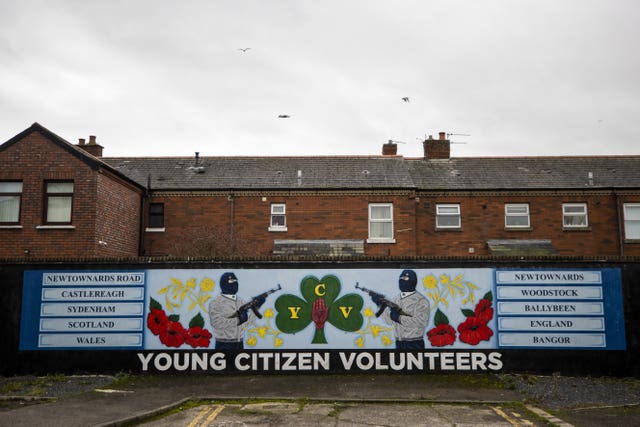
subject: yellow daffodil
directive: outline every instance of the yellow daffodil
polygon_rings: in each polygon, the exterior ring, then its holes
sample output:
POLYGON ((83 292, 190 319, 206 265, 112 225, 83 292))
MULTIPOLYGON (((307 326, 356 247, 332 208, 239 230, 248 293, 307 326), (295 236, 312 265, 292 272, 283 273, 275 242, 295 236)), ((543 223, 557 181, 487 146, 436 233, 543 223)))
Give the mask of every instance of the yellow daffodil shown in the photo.
POLYGON ((437 281, 436 277, 432 274, 423 278, 423 284, 426 289, 436 289, 437 287, 437 281))
POLYGON ((382 341, 383 345, 388 346, 392 344, 392 341, 388 335, 383 335, 382 337, 382 341))
POLYGON ((208 278, 203 278, 201 282, 200 283, 200 287, 203 292, 210 292, 213 290, 214 286, 214 282, 212 279, 208 278))
POLYGON ((252 335, 247 340, 247 344, 252 347, 256 345, 257 341, 256 337, 252 335))
POLYGON ((261 338, 264 338, 266 334, 267 330, 267 327, 265 326, 263 326, 258 328, 258 333, 261 338))
POLYGON ((374 314, 372 310, 368 307, 363 311, 363 315, 366 317, 372 317, 374 314))
POLYGON ((195 278, 191 278, 187 281, 186 285, 190 288, 195 289, 196 285, 196 281, 195 278))
POLYGON ((376 325, 371 325, 370 327, 373 337, 377 337, 380 331, 380 326, 376 325))
POLYGON ((445 274, 442 274, 440 277, 440 281, 441 283, 446 285, 447 284, 450 282, 450 278, 445 274))
POLYGON ((263 317, 269 319, 267 318, 272 318, 274 317, 274 313, 272 309, 270 308, 265 311, 263 317))
POLYGON ((274 347, 279 347, 283 344, 283 340, 281 338, 275 337, 274 340, 274 347))
POLYGON ((362 337, 360 337, 355 340, 355 343, 358 348, 362 348, 364 345, 364 338, 362 337))

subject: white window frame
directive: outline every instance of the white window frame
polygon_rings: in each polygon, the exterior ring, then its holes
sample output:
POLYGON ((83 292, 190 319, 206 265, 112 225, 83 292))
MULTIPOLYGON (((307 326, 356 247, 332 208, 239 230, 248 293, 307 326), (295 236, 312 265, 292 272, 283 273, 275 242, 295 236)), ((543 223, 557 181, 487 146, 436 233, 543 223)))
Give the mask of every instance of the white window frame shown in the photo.
POLYGON ((286 218, 286 203, 272 203, 270 207, 270 225, 268 229, 270 231, 276 231, 278 232, 287 231, 286 218), (277 221, 276 218, 282 218, 282 224, 278 223, 281 221, 277 221))
POLYGON ((23 181, 0 181, 0 208, 6 216, 7 221, 2 221, 0 217, 0 227, 11 227, 20 225, 23 185, 23 181))
POLYGON ((563 219, 563 228, 568 229, 579 229, 588 228, 588 210, 587 203, 563 203, 562 207, 563 219), (578 219, 583 218, 583 223, 573 223, 572 217, 578 219))
POLYGON ((74 182, 70 180, 52 180, 50 181, 45 181, 44 194, 44 201, 43 222, 45 226, 71 226, 73 218, 74 192, 74 182))
POLYGON ((394 234, 393 207, 393 203, 370 203, 368 209, 368 236, 367 243, 395 243, 394 234), (388 235, 375 235, 377 226, 381 224, 383 225, 388 224, 390 225, 388 235), (388 216, 381 218, 374 217, 373 212, 377 208, 388 208, 388 216))
POLYGON ((623 203, 624 226, 625 240, 640 240, 640 203, 623 203), (632 233, 628 232, 631 227, 632 229, 632 233), (633 212, 629 211, 633 210, 633 212))
POLYGON ((530 209, 528 203, 505 203, 505 229, 530 229, 530 209), (526 224, 509 224, 509 218, 521 218, 526 217, 526 224), (524 212, 510 212, 510 209, 521 209, 525 207, 524 212))
POLYGON ((461 229, 461 213, 460 204, 436 204, 436 229, 461 229), (441 223, 440 220, 446 218, 452 218, 457 217, 457 224, 454 225, 441 223))

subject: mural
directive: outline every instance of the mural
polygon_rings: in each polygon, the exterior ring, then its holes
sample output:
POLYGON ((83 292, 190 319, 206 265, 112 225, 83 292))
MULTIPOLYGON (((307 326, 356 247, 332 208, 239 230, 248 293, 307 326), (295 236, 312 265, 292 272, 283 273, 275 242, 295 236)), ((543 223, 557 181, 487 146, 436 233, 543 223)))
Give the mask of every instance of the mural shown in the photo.
POLYGON ((128 271, 25 271, 20 350, 79 349, 109 349, 198 351, 207 350, 354 350, 412 350, 581 349, 624 350, 625 346, 620 273, 619 269, 588 269, 580 270, 467 268, 430 269, 179 269, 128 271))

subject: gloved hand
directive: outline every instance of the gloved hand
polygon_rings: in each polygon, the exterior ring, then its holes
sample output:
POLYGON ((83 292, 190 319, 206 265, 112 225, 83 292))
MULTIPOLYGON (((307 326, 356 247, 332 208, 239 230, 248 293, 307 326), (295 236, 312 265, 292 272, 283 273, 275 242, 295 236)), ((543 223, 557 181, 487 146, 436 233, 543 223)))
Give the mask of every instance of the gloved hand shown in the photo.
POLYGON ((245 323, 248 319, 248 310, 245 310, 239 315, 238 320, 238 325, 245 323))
POLYGON ((390 310, 390 317, 394 322, 402 324, 401 323, 400 318, 400 314, 397 310, 391 309, 390 310))

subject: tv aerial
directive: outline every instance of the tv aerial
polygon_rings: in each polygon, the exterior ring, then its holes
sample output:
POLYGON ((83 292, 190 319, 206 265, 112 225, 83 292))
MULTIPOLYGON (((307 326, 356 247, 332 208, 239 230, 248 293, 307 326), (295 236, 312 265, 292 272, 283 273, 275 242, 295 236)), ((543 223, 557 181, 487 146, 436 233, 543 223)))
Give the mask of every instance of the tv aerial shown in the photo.
MULTIPOLYGON (((464 136, 468 137, 472 136, 470 134, 454 133, 447 133, 446 136, 448 140, 450 137, 451 136, 464 136)), ((450 144, 467 144, 467 142, 456 142, 450 141, 450 144)))

